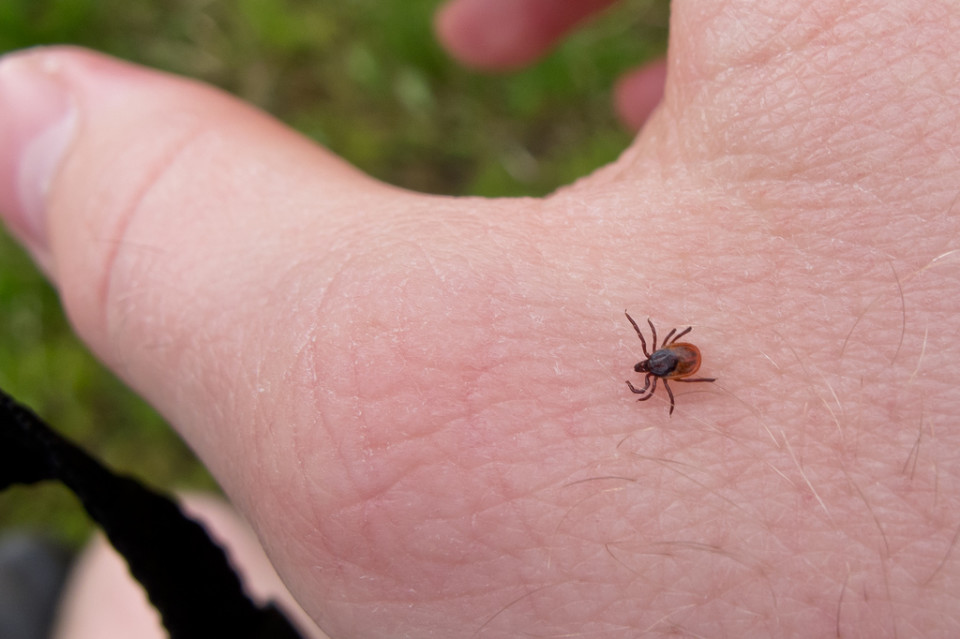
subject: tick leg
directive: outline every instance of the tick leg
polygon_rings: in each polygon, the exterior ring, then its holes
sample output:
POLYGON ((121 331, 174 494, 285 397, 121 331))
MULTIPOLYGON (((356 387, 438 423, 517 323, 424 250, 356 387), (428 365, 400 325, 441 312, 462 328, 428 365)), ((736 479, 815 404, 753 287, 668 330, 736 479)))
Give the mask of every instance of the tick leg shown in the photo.
MULTIPOLYGON (((675 342, 688 333, 692 330, 692 326, 688 327, 673 337, 672 341, 668 342, 668 341, 663 342, 665 347, 669 343, 675 342)), ((672 330, 671 334, 674 332, 672 330)))
POLYGON ((648 374, 645 379, 646 383, 643 389, 636 389, 628 380, 627 383, 631 391, 637 394, 643 394, 649 387, 649 393, 645 396, 638 399, 637 401, 645 401, 652 397, 656 389, 657 377, 648 374))
POLYGON ((641 394, 645 393, 648 389, 650 385, 650 379, 651 375, 645 375, 645 386, 641 389, 636 389, 630 381, 626 381, 631 391, 636 394, 641 394))
POLYGON ((686 378, 682 379, 675 379, 674 381, 682 382, 686 383, 695 382, 715 382, 717 378, 686 378))
POLYGON ((644 354, 647 358, 651 357, 647 350, 646 342, 638 325, 629 314, 625 310, 625 315, 630 322, 634 328, 641 342, 644 354))
MULTIPOLYGON (((662 347, 663 348, 664 348, 671 342, 671 338, 674 334, 676 332, 676 328, 673 328, 667 335, 663 342, 662 347)), ((674 340, 675 342, 675 337, 674 340)))
MULTIPOLYGON (((651 329, 653 338, 653 346, 652 350, 655 352, 657 349, 657 335, 656 330, 652 322, 648 316, 647 321, 651 329)), ((649 359, 649 354, 648 357, 649 359)))
POLYGON ((668 415, 672 415, 675 405, 674 395, 673 394, 666 379, 664 379, 664 386, 669 396, 670 400, 670 409, 668 415))

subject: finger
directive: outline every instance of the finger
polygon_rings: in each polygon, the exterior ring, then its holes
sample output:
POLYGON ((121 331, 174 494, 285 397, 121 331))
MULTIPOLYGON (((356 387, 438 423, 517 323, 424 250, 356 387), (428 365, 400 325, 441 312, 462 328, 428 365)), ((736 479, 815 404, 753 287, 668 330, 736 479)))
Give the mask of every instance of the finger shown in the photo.
POLYGON ((628 73, 620 78, 615 88, 614 97, 615 108, 618 116, 628 129, 638 131, 662 99, 666 77, 666 63, 662 59, 628 73))
POLYGON ((452 0, 438 12, 435 23, 438 38, 453 56, 466 65, 483 69, 498 70, 514 68, 527 64, 542 55, 562 36, 583 21, 612 4, 616 0, 567 0, 560 2, 553 0, 452 0))

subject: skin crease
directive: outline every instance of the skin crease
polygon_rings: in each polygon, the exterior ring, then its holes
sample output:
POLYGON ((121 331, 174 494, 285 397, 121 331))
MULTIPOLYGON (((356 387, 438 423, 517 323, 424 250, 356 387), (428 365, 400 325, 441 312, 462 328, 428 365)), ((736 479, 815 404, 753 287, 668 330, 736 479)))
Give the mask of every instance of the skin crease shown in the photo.
POLYGON ((47 198, 46 240, 25 240, 57 284, 73 323, 95 352, 165 413, 194 447, 256 529, 281 576, 307 612, 331 637, 706 636, 956 636, 958 629, 960 482, 957 454, 959 296, 960 7, 951 2, 686 2, 674 1, 664 101, 620 160, 544 199, 433 198, 378 184, 265 117, 197 84, 128 67, 81 51, 55 51, 57 75, 77 96, 82 124, 47 198), (624 383, 642 351, 623 309, 639 319, 649 315, 661 330, 690 325, 713 385, 676 385, 677 411, 668 418, 665 393, 638 405, 624 383))

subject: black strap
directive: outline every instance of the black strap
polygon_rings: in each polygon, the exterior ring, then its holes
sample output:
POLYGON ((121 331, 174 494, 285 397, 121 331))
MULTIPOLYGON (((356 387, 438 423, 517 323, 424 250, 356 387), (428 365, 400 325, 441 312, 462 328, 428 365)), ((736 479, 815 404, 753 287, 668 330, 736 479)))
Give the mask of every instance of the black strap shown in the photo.
POLYGON ((258 607, 246 595, 223 550, 212 541, 201 525, 185 516, 171 499, 151 490, 132 478, 116 475, 86 453, 51 429, 31 411, 0 390, 0 491, 14 484, 31 484, 45 480, 59 480, 76 494, 88 514, 101 526, 111 543, 126 560, 132 574, 144 587, 151 602, 159 612, 172 639, 208 638, 217 636, 256 639, 301 639, 296 630, 275 606, 258 607))

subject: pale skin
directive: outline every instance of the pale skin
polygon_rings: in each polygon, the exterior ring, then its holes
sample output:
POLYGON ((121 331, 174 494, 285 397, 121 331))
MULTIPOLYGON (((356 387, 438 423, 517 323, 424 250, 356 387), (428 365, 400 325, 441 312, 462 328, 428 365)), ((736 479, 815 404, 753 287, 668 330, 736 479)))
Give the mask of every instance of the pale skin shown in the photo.
MULTIPOLYGON (((960 434, 955 417, 960 411, 960 219, 960 5, 951 2, 727 1, 674 1, 664 100, 620 160, 544 199, 439 198, 381 185, 258 112, 206 87, 74 50, 40 52, 23 66, 42 67, 77 100, 80 126, 42 204, 43 225, 29 222, 11 184, 16 158, 0 161, 0 210, 56 284, 77 330, 95 352, 165 414, 201 456, 254 527, 288 589, 330 637, 715 636, 952 636, 960 632, 960 434), (676 412, 669 418, 666 395, 638 404, 624 383, 642 351, 623 310, 666 329, 692 325, 710 384, 676 385, 676 412)), ((477 66, 512 66, 531 57, 520 48, 490 62, 488 50, 459 36, 455 13, 438 22, 446 46, 477 66)), ((620 112, 631 113, 630 91, 621 89, 620 112)), ((541 49, 568 25, 547 28, 541 49)), ((548 7, 532 1, 533 26, 548 7)))

